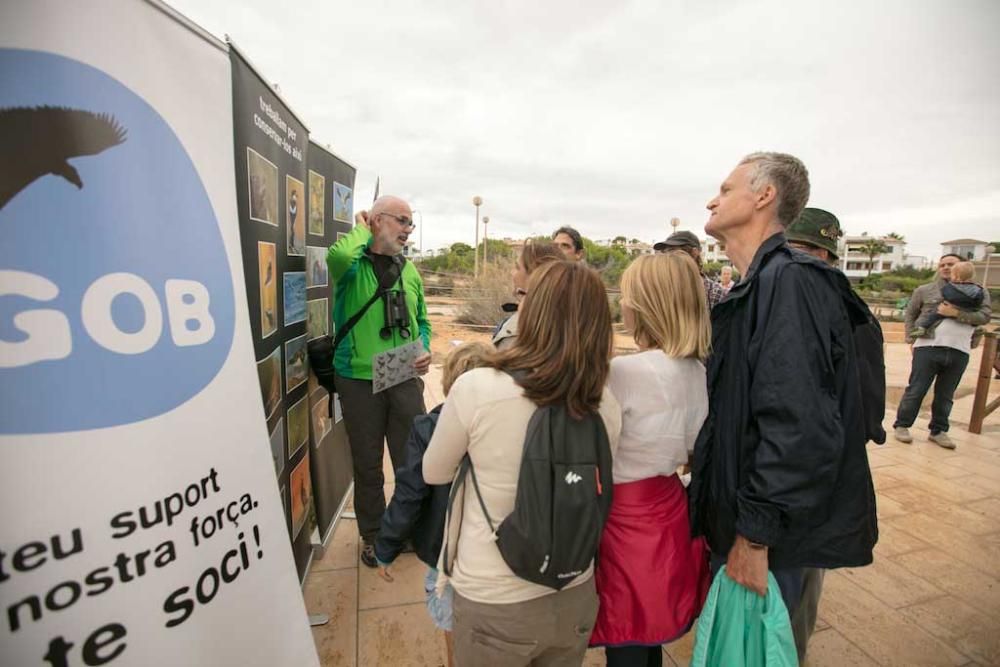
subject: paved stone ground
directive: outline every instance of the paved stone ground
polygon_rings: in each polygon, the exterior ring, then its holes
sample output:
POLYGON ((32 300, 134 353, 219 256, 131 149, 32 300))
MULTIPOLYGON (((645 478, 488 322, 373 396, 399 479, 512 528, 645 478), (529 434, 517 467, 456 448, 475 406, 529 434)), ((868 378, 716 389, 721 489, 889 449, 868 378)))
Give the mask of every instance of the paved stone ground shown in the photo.
MULTIPOLYGON (((959 448, 946 451, 927 441, 927 413, 922 414, 913 431, 915 442, 909 446, 890 440, 884 447, 868 446, 878 497, 880 537, 873 566, 827 573, 818 630, 811 641, 808 666, 883 665, 1000 665, 1000 501, 1000 413, 989 416, 982 436, 966 432, 979 360, 975 354, 962 384, 966 395, 955 402, 951 434, 959 448)), ((403 555, 393 567, 395 583, 387 583, 358 562, 358 538, 353 520, 341 520, 325 557, 314 563, 304 589, 308 611, 329 613, 332 622, 313 631, 323 666, 417 666, 446 664, 443 634, 435 630, 424 608, 423 576, 426 568, 411 554, 403 555)), ((901 344, 887 345, 889 396, 906 382, 909 366, 909 348, 901 344)), ((665 647, 664 665, 688 665, 694 634, 665 647)), ((432 371, 427 382, 427 406, 441 402, 439 371, 432 371)), ((585 665, 604 665, 603 652, 590 651, 585 665)), ((387 465, 386 498, 392 494, 392 474, 387 465)), ((887 409, 887 427, 891 425, 895 409, 887 409)))

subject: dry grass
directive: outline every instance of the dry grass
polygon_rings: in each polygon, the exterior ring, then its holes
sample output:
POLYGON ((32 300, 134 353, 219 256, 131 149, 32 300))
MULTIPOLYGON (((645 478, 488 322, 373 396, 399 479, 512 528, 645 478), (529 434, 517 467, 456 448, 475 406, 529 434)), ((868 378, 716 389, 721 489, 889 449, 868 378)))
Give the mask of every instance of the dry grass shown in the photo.
POLYGON ((454 297, 464 303, 454 320, 458 323, 476 325, 495 325, 507 316, 501 309, 502 304, 514 301, 512 278, 513 261, 508 259, 492 261, 480 271, 480 275, 467 286, 455 288, 454 297))

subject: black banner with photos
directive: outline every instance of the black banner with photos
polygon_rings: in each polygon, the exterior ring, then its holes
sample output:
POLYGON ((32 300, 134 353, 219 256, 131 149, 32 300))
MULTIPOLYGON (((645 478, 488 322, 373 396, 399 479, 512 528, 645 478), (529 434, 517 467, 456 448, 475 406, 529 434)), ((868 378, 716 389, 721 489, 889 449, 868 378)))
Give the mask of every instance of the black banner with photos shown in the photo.
POLYGON ((236 180, 242 252, 254 350, 271 450, 300 581, 305 577, 311 554, 312 534, 317 528, 310 464, 310 402, 308 397, 307 318, 307 163, 308 130, 235 48, 231 48, 236 180))
MULTIPOLYGON (((352 228, 355 168, 315 142, 310 142, 308 151, 306 265, 307 291, 307 340, 327 334, 334 335, 332 322, 333 292, 328 276, 326 256, 329 247, 352 228)), ((328 538, 353 479, 350 449, 339 401, 335 398, 333 416, 329 417, 329 396, 310 372, 308 384, 311 436, 312 481, 319 531, 323 543, 328 538)))

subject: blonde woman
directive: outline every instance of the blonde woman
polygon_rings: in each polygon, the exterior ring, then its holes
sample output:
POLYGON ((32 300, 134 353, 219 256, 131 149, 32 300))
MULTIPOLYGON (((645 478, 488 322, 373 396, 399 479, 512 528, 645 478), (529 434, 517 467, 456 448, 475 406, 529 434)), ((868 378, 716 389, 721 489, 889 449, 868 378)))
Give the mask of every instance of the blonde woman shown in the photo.
POLYGON ((454 565, 450 581, 454 589, 455 656, 457 664, 481 666, 581 665, 598 609, 591 565, 559 591, 518 577, 504 561, 483 507, 499 522, 513 511, 527 426, 538 406, 563 405, 573 419, 596 414, 604 423, 612 453, 617 445, 621 412, 606 386, 612 345, 611 319, 605 289, 597 273, 582 264, 555 260, 533 272, 521 310, 518 336, 511 347, 496 354, 489 367, 470 370, 456 381, 446 401, 423 462, 423 473, 428 484, 451 482, 466 452, 472 461, 482 500, 472 491, 455 501, 460 513, 460 531, 447 526, 446 556, 454 565))
POLYGON ((704 361, 710 348, 710 323, 703 284, 695 261, 683 251, 638 257, 621 276, 621 304, 623 320, 639 348, 639 353, 615 358, 611 362, 609 386, 622 408, 622 431, 613 466, 614 488, 612 507, 603 534, 595 579, 600 599, 599 615, 590 645, 606 647, 607 665, 661 665, 662 645, 685 634, 700 611, 709 582, 707 551, 702 540, 691 540, 686 495, 676 470, 686 464, 708 410, 704 361))

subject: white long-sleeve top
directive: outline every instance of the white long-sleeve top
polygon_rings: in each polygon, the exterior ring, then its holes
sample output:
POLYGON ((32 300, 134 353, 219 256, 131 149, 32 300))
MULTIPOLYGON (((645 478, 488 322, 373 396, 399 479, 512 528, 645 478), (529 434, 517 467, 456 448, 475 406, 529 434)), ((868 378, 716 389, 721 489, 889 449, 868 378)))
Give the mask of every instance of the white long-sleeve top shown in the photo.
POLYGON ((708 403, 705 366, 697 359, 678 359, 669 357, 659 349, 613 358, 608 385, 622 409, 622 432, 614 459, 613 474, 615 483, 632 482, 660 475, 673 475, 679 467, 687 463, 696 438, 708 412, 708 403))
MULTIPOLYGON (((497 526, 513 510, 522 454, 528 423, 537 408, 508 374, 487 367, 465 372, 452 386, 423 459, 422 474, 428 484, 441 484, 451 482, 465 453, 469 453, 486 507, 497 526)), ((457 555, 450 580, 455 590, 467 599, 488 604, 501 604, 527 601, 552 593, 553 589, 530 582, 515 575, 503 560, 472 487, 471 479, 467 479, 463 502, 454 511, 461 532, 457 541, 457 555)), ((620 408, 612 395, 606 388, 599 411, 606 427, 613 454, 616 447, 621 424, 620 408)), ((593 574, 592 566, 568 585, 573 586, 587 581, 593 574)), ((445 527, 449 542, 454 541, 458 525, 445 527)))

